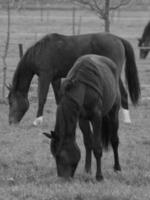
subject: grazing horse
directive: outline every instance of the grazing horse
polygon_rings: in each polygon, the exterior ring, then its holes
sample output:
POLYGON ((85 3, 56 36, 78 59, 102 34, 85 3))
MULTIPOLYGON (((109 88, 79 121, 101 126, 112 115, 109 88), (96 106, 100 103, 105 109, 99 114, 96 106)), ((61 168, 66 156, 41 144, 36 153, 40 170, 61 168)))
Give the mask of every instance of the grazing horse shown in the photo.
POLYGON ((140 49, 140 57, 141 59, 145 59, 147 56, 150 50, 150 48, 146 48, 149 47, 150 47, 150 20, 145 27, 141 38, 138 39, 139 43, 138 44, 139 47, 144 47, 140 49))
POLYGON ((118 115, 119 111, 121 98, 120 97, 119 84, 120 70, 113 61, 105 57, 92 54, 89 54, 81 57, 77 60, 68 74, 61 87, 62 95, 61 100, 57 108, 55 130, 51 134, 43 133, 46 137, 51 138, 51 150, 56 162, 58 176, 68 178, 73 176, 80 159, 80 151, 76 141, 75 134, 77 122, 79 119, 79 125, 83 135, 86 152, 85 166, 85 170, 87 173, 91 173, 91 154, 93 150, 96 161, 97 170, 96 171, 96 179, 100 182, 103 178, 101 170, 101 160, 103 147, 107 149, 109 144, 111 143, 114 153, 114 171, 122 170, 119 163, 118 148, 119 140, 118 135, 119 119, 118 115), (92 128, 91 130, 90 124, 91 122, 92 128))
MULTIPOLYGON (((31 47, 29 48, 19 62, 16 70, 13 77, 12 84, 9 88, 9 93, 8 97, 9 105, 9 124, 17 123, 21 120, 25 113, 28 109, 29 105, 28 98, 28 92, 31 81, 34 75, 39 75, 39 89, 37 117, 33 124, 36 125, 43 119, 43 109, 45 104, 50 83, 51 83, 54 91, 56 101, 57 105, 59 101, 59 91, 61 82, 61 78, 66 76, 68 72, 71 68, 78 57, 87 54, 95 54, 105 56, 113 60, 116 64, 119 70, 121 71, 123 65, 125 64, 125 72, 126 80, 131 100, 134 105, 138 102, 140 90, 138 75, 133 49, 129 42, 121 38, 111 34, 105 33, 98 33, 94 34, 89 34, 74 36, 66 36, 58 34, 51 34, 46 36, 31 47)), ((121 101, 122 107, 128 111, 128 104, 127 93, 120 78, 121 101)))

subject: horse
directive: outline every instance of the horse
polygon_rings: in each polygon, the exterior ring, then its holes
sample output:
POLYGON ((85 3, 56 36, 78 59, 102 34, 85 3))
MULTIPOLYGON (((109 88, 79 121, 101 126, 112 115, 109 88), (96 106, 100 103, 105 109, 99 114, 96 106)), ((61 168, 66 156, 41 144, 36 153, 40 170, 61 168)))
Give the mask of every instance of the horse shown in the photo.
MULTIPOLYGON (((120 71, 125 63, 125 72, 126 80, 131 100, 134 105, 136 105, 138 101, 140 94, 140 87, 139 83, 137 67, 136 66, 134 52, 132 47, 129 42, 124 39, 114 35, 107 33, 101 33, 87 34, 72 36, 67 36, 54 33, 46 36, 40 40, 28 49, 27 50, 19 62, 12 79, 12 84, 8 87, 9 91, 8 97, 9 107, 9 124, 18 124, 28 109, 29 108, 28 93, 31 81, 34 75, 38 75, 39 79, 38 106, 37 117, 34 122, 34 126, 43 121, 43 111, 47 96, 50 83, 51 83, 53 88, 56 101, 57 105, 59 102, 59 93, 61 82, 61 78, 66 76, 68 72, 71 68, 78 57, 87 54, 95 54, 105 56, 113 60, 117 65, 120 71)), ((120 82, 121 98, 121 103, 124 110, 128 111, 128 97, 127 92, 125 88, 121 79, 120 78, 119 84, 120 82)), ((126 119, 130 122, 129 118, 126 119)))
MULTIPOLYGON (((146 25, 145 27, 141 38, 138 38, 138 45, 139 47, 150 47, 150 20, 146 25)), ((144 48, 146 49, 142 48, 144 49, 141 48, 140 51, 140 57, 141 59, 145 59, 147 56, 150 50, 149 48, 144 48)))
POLYGON ((57 107, 55 129, 50 133, 42 133, 51 140, 50 148, 56 162, 57 170, 57 175, 61 177, 67 178, 73 177, 81 156, 79 147, 76 141, 76 125, 79 120, 79 126, 82 131, 86 151, 85 170, 87 173, 91 173, 91 154, 93 151, 96 161, 97 168, 96 173, 96 180, 100 182, 103 178, 101 167, 102 148, 108 149, 109 144, 111 144, 114 152, 114 171, 120 171, 121 169, 118 152, 119 139, 118 135, 119 119, 118 115, 121 102, 121 97, 119 87, 120 70, 114 62, 107 57, 90 54, 79 58, 75 63, 62 84, 61 89, 61 100, 57 107), (90 126, 91 123, 92 129, 90 126))

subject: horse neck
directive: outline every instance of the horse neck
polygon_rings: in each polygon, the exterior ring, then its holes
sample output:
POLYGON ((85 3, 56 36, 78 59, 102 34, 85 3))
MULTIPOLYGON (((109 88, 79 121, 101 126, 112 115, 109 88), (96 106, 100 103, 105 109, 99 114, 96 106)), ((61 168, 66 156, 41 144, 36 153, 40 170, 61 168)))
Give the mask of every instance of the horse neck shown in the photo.
POLYGON ((30 85, 32 79, 34 74, 30 67, 29 63, 23 62, 23 60, 21 60, 20 63, 19 63, 14 75, 13 80, 13 89, 18 92, 20 92, 24 95, 27 95, 30 85))
POLYGON ((63 97, 61 103, 63 115, 65 126, 65 136, 66 138, 70 138, 75 137, 75 135, 76 125, 78 120, 80 109, 79 110, 79 105, 77 105, 77 103, 71 99, 67 97, 63 97))

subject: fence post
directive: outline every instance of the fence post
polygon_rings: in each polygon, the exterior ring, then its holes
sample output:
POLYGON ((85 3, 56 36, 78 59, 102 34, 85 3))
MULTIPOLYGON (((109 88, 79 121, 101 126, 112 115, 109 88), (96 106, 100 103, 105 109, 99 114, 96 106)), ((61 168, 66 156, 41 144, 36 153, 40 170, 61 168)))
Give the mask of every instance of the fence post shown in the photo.
POLYGON ((23 44, 19 43, 21 44, 18 44, 19 48, 19 52, 20 60, 23 56, 23 44))

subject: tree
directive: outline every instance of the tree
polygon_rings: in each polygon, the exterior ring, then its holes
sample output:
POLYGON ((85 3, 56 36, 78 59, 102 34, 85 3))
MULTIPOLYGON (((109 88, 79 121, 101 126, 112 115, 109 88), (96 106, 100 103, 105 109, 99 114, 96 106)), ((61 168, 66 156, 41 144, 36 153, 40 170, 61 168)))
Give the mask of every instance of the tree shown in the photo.
POLYGON ((2 93, 3 100, 5 97, 5 91, 6 81, 7 65, 6 59, 7 57, 9 47, 10 35, 10 18, 11 20, 10 11, 10 1, 12 0, 7 0, 7 30, 6 39, 4 53, 2 57, 3 63, 3 80, 2 93))
POLYGON ((85 6, 89 9, 93 11, 97 14, 99 18, 103 19, 105 24, 105 31, 108 32, 110 31, 110 15, 109 17, 110 11, 115 10, 130 3, 132 1, 130 0, 73 0, 71 1, 76 2, 85 6))

